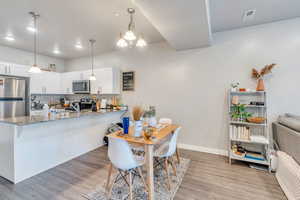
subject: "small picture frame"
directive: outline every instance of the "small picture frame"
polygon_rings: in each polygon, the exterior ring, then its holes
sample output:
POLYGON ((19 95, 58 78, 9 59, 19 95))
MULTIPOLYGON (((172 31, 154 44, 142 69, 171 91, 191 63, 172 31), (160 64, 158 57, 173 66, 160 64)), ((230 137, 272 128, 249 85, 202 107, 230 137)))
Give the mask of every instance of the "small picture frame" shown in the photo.
POLYGON ((135 89, 135 72, 133 71, 129 71, 127 72, 123 72, 122 75, 122 91, 134 91, 135 89))

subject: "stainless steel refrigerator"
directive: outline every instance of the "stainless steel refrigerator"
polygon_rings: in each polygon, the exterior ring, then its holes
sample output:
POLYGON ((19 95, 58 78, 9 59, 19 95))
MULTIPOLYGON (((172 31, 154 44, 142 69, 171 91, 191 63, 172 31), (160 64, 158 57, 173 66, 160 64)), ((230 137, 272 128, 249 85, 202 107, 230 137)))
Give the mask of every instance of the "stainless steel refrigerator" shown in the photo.
POLYGON ((0 118, 6 118, 22 116, 28 115, 28 85, 28 81, 26 78, 16 77, 4 76, 0 76, 0 118))

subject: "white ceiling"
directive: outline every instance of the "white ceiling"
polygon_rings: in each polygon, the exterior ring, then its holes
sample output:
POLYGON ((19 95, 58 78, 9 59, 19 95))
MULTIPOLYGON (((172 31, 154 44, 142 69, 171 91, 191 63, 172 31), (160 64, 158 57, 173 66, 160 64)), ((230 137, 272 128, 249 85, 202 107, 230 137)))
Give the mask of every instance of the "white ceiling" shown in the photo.
POLYGON ((210 0, 210 7, 211 17, 212 31, 215 32, 233 29, 254 25, 262 24, 296 17, 300 17, 300 0, 210 0), (245 11, 250 9, 256 9, 256 13, 253 20, 245 22, 243 20, 243 15, 245 11))
POLYGON ((180 0, 135 0, 135 3, 141 10, 148 19, 160 32, 173 48, 177 50, 183 50, 188 49, 197 48, 209 45, 211 40, 211 33, 209 17, 208 13, 209 9, 208 4, 208 0, 190 0, 186 1, 180 0))
MULTIPOLYGON (((95 47, 97 53, 101 53, 110 51, 116 48, 115 44, 120 32, 126 30, 129 22, 129 18, 126 11, 128 7, 134 7, 133 3, 129 0, 38 0, 1 0, 0 13, 0 44, 31 51, 33 42, 32 33, 28 32, 26 28, 32 20, 28 12, 33 11, 38 12, 41 16, 38 22, 39 26, 39 51, 41 54, 65 58, 72 58, 89 55, 88 41, 91 37, 97 40, 95 47), (13 42, 8 42, 2 39, 8 32, 12 33, 16 40, 13 42), (82 42, 86 49, 78 50, 73 47, 78 40, 82 42), (56 45, 60 50, 62 55, 54 55, 52 52, 56 45), (120 16, 116 17, 114 12, 118 12, 120 16)), ((159 33, 137 9, 135 18, 137 32, 143 32, 148 42, 158 42, 164 39, 159 33)))
POLYGON ((89 55, 89 48, 88 40, 92 38, 96 39, 96 54, 107 52, 116 49, 115 43, 118 38, 120 31, 126 31, 129 19, 126 9, 129 7, 136 7, 136 13, 135 17, 136 25, 136 29, 138 33, 144 33, 144 36, 149 43, 153 43, 166 40, 172 46, 176 49, 180 50, 200 47, 209 45, 211 38, 211 31, 214 32, 271 22, 300 16, 300 0, 87 0, 1 0, 0 13, 0 45, 4 45, 26 50, 32 51, 33 35, 25 29, 31 23, 31 18, 28 13, 30 11, 38 12, 41 16, 39 20, 39 52, 42 54, 67 59, 80 57, 89 55), (251 9, 256 9, 256 15, 252 21, 244 22, 242 18, 245 11, 251 9), (12 33, 16 40, 13 42, 8 42, 3 39, 7 33, 12 33), (77 41, 81 41, 85 49, 77 50, 74 46, 77 41), (61 55, 53 55, 53 48, 58 47, 61 52, 61 55), (121 15, 115 16, 116 12, 121 15))

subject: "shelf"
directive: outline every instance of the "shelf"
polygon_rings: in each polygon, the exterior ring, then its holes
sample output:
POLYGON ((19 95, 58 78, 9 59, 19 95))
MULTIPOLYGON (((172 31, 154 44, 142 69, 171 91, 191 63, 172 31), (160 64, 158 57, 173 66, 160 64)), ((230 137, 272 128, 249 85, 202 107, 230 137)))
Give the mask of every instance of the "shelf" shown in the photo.
POLYGON ((236 139, 232 138, 229 140, 237 142, 249 143, 260 144, 265 144, 265 145, 269 144, 269 140, 268 142, 267 138, 264 138, 265 141, 253 140, 255 139, 250 140, 236 139))
POLYGON ((236 155, 231 151, 230 154, 230 159, 233 159, 243 161, 254 163, 265 165, 269 166, 269 162, 266 160, 263 161, 252 159, 247 158, 238 156, 236 155))
POLYGON ((262 124, 253 123, 247 122, 233 121, 230 121, 230 124, 240 125, 251 126, 257 126, 264 127, 268 125, 264 123, 262 124))
POLYGON ((231 94, 234 95, 261 95, 265 94, 265 91, 260 91, 246 92, 241 92, 237 91, 239 92, 234 92, 230 91, 231 94))
MULTIPOLYGON (((266 108, 266 106, 262 105, 264 106, 260 105, 245 105, 245 108, 266 108)), ((231 107, 234 107, 234 105, 231 105, 231 107)))

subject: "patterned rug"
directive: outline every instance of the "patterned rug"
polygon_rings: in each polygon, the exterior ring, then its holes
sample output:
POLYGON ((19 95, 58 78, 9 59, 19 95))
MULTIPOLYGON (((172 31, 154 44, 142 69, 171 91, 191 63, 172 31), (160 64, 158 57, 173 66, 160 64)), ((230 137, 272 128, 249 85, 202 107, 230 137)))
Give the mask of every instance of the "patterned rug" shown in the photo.
MULTIPOLYGON (((184 176, 189 166, 190 159, 181 158, 181 161, 179 165, 177 163, 177 177, 174 176, 173 171, 170 166, 171 188, 171 192, 167 188, 167 182, 166 173, 164 169, 160 167, 155 168, 154 173, 155 195, 155 200, 172 200, 180 186, 184 176)), ((119 200, 128 199, 129 192, 129 188, 125 181, 121 180, 119 182, 115 183, 112 191, 111 200, 119 200)), ((133 198, 136 200, 147 200, 147 193, 145 190, 144 186, 140 177, 135 177, 133 185, 133 198)), ((98 185, 96 190, 87 194, 83 194, 84 197, 90 200, 108 200, 105 193, 105 183, 98 185)), ((146 176, 144 171, 144 178, 146 176)), ((116 172, 114 178, 117 174, 116 172)))

